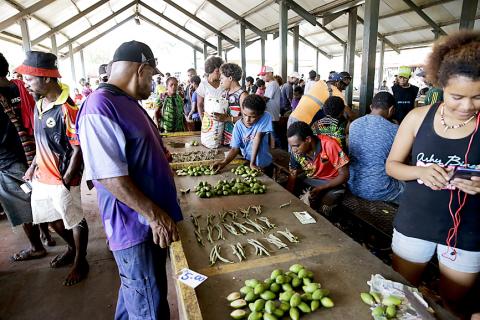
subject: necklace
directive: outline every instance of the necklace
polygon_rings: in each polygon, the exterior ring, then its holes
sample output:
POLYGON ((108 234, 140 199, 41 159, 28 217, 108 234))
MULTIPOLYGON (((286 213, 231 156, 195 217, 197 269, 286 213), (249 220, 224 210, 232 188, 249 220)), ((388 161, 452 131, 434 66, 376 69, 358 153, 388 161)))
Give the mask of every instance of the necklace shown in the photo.
POLYGON ((465 126, 466 125, 477 116, 477 113, 476 113, 470 117, 470 118, 463 122, 459 124, 451 125, 447 125, 445 121, 444 114, 444 104, 442 104, 440 112, 441 122, 441 123, 444 127, 444 132, 446 132, 450 129, 457 129, 465 126))

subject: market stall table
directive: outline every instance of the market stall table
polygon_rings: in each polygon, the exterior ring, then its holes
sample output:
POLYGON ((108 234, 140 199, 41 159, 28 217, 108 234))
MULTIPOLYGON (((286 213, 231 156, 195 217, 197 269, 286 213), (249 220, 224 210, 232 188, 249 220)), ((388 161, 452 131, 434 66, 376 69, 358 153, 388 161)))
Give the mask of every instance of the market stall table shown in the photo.
POLYGON ((188 194, 179 193, 180 204, 183 210, 184 220, 178 224, 181 241, 171 246, 172 267, 177 272, 186 267, 209 277, 208 279, 194 290, 178 282, 179 309, 186 319, 228 319, 231 309, 225 297, 230 293, 239 290, 244 284, 245 280, 254 278, 261 280, 269 277, 272 270, 278 268, 286 270, 294 263, 299 263, 315 273, 315 280, 331 291, 331 296, 335 303, 335 307, 331 309, 320 309, 300 319, 372 319, 369 308, 359 298, 360 292, 368 291, 369 287, 366 283, 373 274, 380 274, 388 279, 406 283, 401 276, 319 215, 267 176, 258 177, 267 187, 267 193, 207 198, 199 198, 193 191, 200 181, 207 181, 213 185, 220 179, 229 179, 237 177, 228 170, 213 176, 187 177, 189 176, 175 177, 177 189, 192 189, 188 194), (281 231, 287 228, 300 239, 300 243, 290 243, 284 239, 290 249, 277 249, 264 239, 265 235, 258 233, 235 236, 223 230, 226 239, 210 244, 203 234, 205 247, 200 247, 195 238, 191 215, 199 215, 202 227, 205 227, 207 214, 217 214, 223 210, 233 210, 253 205, 263 205, 262 216, 268 217, 281 231), (219 244, 222 249, 221 253, 223 257, 235 262, 233 264, 218 262, 213 266, 209 266, 209 253, 214 244, 219 244), (253 247, 246 243, 248 238, 260 240, 271 252, 271 256, 255 256, 253 247), (292 213, 295 211, 308 211, 316 220, 315 224, 302 225, 292 213), (241 241, 244 247, 247 259, 241 262, 233 255, 230 245, 241 241), (290 201, 291 205, 282 208, 278 206, 290 201))

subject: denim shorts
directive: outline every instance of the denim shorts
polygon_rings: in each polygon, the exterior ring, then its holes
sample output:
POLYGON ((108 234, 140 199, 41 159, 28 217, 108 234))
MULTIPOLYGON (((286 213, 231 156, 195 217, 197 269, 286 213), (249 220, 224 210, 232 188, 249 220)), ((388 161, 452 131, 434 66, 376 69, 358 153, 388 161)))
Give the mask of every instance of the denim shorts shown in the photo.
POLYGON ((455 260, 449 259, 451 250, 447 252, 448 247, 445 245, 432 242, 416 238, 406 236, 394 229, 392 244, 392 250, 396 255, 405 260, 415 263, 426 263, 432 258, 436 250, 438 262, 451 269, 459 272, 470 273, 476 273, 480 272, 480 251, 469 251, 456 248, 457 251, 455 260))

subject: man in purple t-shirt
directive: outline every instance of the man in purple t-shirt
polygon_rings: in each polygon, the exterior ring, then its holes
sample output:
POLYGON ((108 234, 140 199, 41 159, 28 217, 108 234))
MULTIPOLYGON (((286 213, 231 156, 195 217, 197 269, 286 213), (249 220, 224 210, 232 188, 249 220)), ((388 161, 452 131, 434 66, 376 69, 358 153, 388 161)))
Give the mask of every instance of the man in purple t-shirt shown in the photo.
POLYGON ((99 208, 107 237, 119 270, 121 282, 118 298, 115 319, 169 319, 169 309, 167 299, 167 284, 165 268, 166 254, 166 247, 179 238, 175 222, 182 220, 182 214, 178 202, 173 176, 168 161, 168 154, 154 124, 137 101, 149 98, 152 75, 159 73, 152 51, 146 44, 134 40, 123 44, 115 51, 109 81, 103 84, 86 99, 77 118, 77 130, 83 152, 86 179, 92 180, 97 190, 99 208))

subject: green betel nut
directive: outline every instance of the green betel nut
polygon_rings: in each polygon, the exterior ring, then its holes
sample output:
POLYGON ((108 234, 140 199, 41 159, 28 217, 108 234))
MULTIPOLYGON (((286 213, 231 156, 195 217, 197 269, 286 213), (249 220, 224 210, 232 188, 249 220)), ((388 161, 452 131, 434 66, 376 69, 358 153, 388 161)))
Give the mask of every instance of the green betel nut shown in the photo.
POLYGON ((243 319, 247 316, 247 312, 243 310, 235 310, 229 314, 234 319, 243 319))

